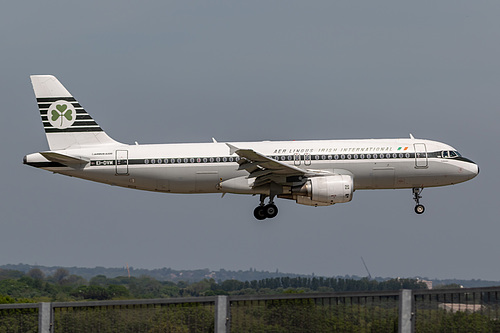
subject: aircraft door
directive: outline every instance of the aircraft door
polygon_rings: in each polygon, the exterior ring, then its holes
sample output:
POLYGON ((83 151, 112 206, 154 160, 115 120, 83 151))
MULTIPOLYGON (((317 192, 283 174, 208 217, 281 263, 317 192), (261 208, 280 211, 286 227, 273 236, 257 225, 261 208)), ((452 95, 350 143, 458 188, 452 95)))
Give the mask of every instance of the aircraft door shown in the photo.
POLYGON ((117 150, 116 149, 115 156, 116 175, 128 175, 128 150, 117 150))
POLYGON ((415 154, 415 168, 427 168, 428 166, 428 158, 427 154, 426 145, 423 143, 416 143, 414 144, 415 154))
POLYGON ((305 153, 304 156, 304 164, 307 166, 311 165, 311 155, 309 153, 305 153))
POLYGON ((300 166, 301 162, 301 158, 299 153, 295 153, 294 156, 294 165, 296 166, 300 166))

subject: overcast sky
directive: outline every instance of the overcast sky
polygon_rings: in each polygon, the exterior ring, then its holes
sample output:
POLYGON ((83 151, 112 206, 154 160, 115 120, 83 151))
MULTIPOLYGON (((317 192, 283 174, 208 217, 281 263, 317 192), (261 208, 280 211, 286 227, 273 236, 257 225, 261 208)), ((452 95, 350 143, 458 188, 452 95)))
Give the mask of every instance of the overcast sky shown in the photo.
POLYGON ((36 264, 52 266, 117 267, 192 269, 265 270, 318 275, 366 275, 362 255, 373 276, 478 279, 500 280, 500 246, 498 152, 500 113, 500 1, 249 1, 245 2, 157 1, 11 1, 0 10, 1 62, 0 95, 3 103, 0 127, 1 150, 0 235, 0 264, 36 264), (258 197, 234 195, 180 195, 143 192, 79 180, 22 165, 23 155, 48 149, 29 78, 30 74, 54 74, 113 139, 127 143, 209 142, 213 136, 220 142, 239 141, 368 138, 418 137, 446 142, 480 165, 481 175, 466 184, 423 190, 424 215, 416 216, 410 190, 357 191, 351 203, 316 208, 299 205, 289 200, 277 200, 280 213, 274 220, 256 221, 252 213, 258 197))

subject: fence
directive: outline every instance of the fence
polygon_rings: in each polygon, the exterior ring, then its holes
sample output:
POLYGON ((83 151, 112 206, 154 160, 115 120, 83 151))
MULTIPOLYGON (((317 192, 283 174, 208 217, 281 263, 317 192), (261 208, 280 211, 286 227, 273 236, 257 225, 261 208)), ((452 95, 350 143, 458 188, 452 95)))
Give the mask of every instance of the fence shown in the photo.
POLYGON ((380 292, 321 293, 250 296, 222 296, 145 300, 19 304, 0 305, 0 333, 7 332, 146 332, 350 332, 500 332, 500 287, 440 290, 407 290, 380 292))

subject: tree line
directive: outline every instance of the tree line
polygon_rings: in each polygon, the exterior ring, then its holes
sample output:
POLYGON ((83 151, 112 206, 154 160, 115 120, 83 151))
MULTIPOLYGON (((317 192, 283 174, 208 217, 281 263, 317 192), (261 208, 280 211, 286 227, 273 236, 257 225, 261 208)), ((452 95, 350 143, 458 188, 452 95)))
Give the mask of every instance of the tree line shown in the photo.
MULTIPOLYGON (((406 289, 425 289, 426 285, 415 279, 392 279, 380 282, 367 279, 327 278, 323 277, 279 277, 248 281, 207 279, 193 283, 182 281, 177 282, 159 281, 149 276, 108 278, 104 275, 97 275, 88 280, 73 274, 62 268, 47 276, 37 268, 25 273, 13 270, 0 270, 0 303, 42 302, 148 298, 224 295, 267 294, 313 292, 331 292, 374 291, 406 289)), ((337 332, 398 332, 398 307, 390 302, 360 301, 356 297, 348 298, 339 303, 318 303, 311 299, 270 300, 265 302, 236 302, 231 305, 231 329, 240 332, 318 332, 322 331, 337 332)), ((131 307, 121 308, 111 307, 58 309, 54 314, 54 332, 118 331, 123 332, 149 331, 190 332, 214 332, 214 306, 199 303, 171 304, 159 307, 131 307)), ((437 303, 418 310, 415 332, 500 332, 500 326, 495 315, 490 319, 490 313, 498 313, 494 304, 480 313, 446 311, 438 307, 437 303)), ((37 332, 38 316, 36 309, 0 309, 0 332, 37 332)))
POLYGON ((307 277, 279 277, 248 281, 229 280, 219 281, 208 279, 192 283, 183 281, 176 282, 166 281, 159 281, 146 275, 139 277, 127 277, 123 276, 111 278, 102 275, 98 275, 88 280, 70 273, 65 268, 59 268, 52 275, 46 276, 39 268, 34 268, 26 273, 18 271, 0 269, 0 297, 0 302, 5 301, 5 297, 10 298, 10 302, 17 301, 70 301, 93 300, 158 298, 227 295, 273 294, 288 292, 331 292, 372 291, 410 289, 425 289, 426 285, 414 279, 392 279, 381 282, 364 278, 359 280, 342 278, 307 277))

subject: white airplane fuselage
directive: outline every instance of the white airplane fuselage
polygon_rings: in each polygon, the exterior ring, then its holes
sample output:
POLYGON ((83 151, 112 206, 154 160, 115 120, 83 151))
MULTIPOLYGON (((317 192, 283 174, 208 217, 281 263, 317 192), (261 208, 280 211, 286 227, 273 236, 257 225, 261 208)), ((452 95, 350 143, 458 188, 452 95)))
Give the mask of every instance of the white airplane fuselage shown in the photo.
MULTIPOLYGON (((457 151, 451 146, 435 141, 412 139, 371 139, 365 140, 278 141, 272 142, 243 142, 231 144, 243 148, 250 148, 288 164, 308 169, 329 171, 334 174, 339 171, 351 173, 353 177, 355 190, 372 189, 393 189, 452 185, 466 181, 476 176, 478 172, 477 165, 462 158, 428 157, 433 153, 444 151, 457 151), (424 145, 428 153, 420 157, 415 157, 415 144, 424 145)), ((125 145, 105 146, 64 150, 64 154, 82 157, 90 162, 78 169, 52 163, 38 153, 27 156, 26 163, 57 173, 113 185, 143 190, 176 193, 220 193, 224 191, 217 185, 226 180, 249 175, 245 170, 238 170, 237 157, 229 154, 229 148, 224 143, 190 143, 180 144, 125 145)))
POLYGON ((112 185, 141 190, 171 193, 215 193, 260 194, 260 204, 253 213, 257 219, 272 218, 278 213, 273 201, 275 197, 294 200, 298 203, 311 206, 324 206, 351 201, 354 190, 412 188, 418 214, 423 213, 424 207, 419 204, 420 193, 423 188, 457 184, 473 178, 479 173, 479 168, 474 162, 462 156, 451 146, 435 141, 414 138, 398 139, 330 140, 242 142, 228 143, 201 143, 134 145, 123 144, 111 139, 55 77, 47 75, 32 76, 32 81, 47 139, 51 150, 24 156, 25 164, 57 173, 112 185), (270 201, 266 206, 264 201, 268 196, 270 201))

